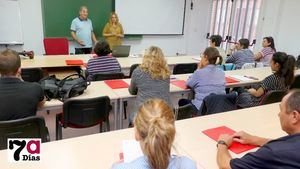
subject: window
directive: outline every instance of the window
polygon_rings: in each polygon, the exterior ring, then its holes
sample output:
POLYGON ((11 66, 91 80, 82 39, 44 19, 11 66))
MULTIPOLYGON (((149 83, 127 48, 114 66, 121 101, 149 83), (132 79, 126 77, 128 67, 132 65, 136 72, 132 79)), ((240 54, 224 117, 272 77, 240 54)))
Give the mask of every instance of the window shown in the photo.
POLYGON ((217 34, 221 35, 226 42, 222 44, 224 49, 227 49, 228 43, 232 42, 236 42, 238 40, 242 38, 247 38, 252 42, 256 40, 256 29, 262 0, 213 0, 211 11, 210 35, 217 34))

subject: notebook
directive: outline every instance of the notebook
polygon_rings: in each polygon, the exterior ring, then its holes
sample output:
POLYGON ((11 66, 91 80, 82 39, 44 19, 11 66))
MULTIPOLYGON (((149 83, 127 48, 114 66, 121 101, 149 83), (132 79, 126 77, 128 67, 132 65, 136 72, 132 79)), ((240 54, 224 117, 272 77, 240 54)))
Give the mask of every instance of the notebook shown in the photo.
POLYGON ((112 55, 115 57, 128 57, 130 52, 130 45, 116 45, 118 46, 114 46, 112 50, 112 55))
POLYGON ((130 86, 124 81, 119 79, 117 80, 105 80, 104 83, 106 83, 109 87, 113 89, 127 88, 130 86))
POLYGON ((171 83, 176 86, 181 88, 182 89, 186 89, 189 87, 186 86, 186 82, 183 80, 171 80, 171 83))
POLYGON ((230 83, 238 83, 239 81, 232 78, 226 77, 225 76, 225 80, 227 84, 230 83))
POLYGON ((66 64, 69 65, 83 65, 83 63, 84 65, 83 60, 77 59, 73 59, 71 60, 65 60, 66 64))
MULTIPOLYGON (((235 131, 225 126, 221 126, 219 127, 213 128, 202 131, 203 133, 212 139, 216 141, 217 141, 220 135, 223 134, 227 134, 232 135, 236 132, 235 131)), ((242 144, 237 142, 233 142, 231 146, 228 149, 237 154, 239 154, 246 151, 250 150, 257 147, 258 146, 248 145, 242 144)))

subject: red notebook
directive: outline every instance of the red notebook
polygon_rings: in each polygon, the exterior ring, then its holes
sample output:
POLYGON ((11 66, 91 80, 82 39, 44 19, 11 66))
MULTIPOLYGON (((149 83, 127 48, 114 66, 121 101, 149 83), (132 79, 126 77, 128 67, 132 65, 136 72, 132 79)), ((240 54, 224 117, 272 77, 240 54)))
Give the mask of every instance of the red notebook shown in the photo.
POLYGON ((171 80, 171 83, 176 86, 181 88, 182 89, 187 89, 186 82, 183 80, 171 80))
POLYGON ((227 77, 225 77, 226 84, 227 83, 238 83, 240 81, 227 77))
POLYGON ((114 89, 127 88, 130 86, 124 81, 122 80, 106 80, 104 81, 110 88, 114 89))
POLYGON ((82 60, 65 60, 66 64, 69 65, 83 65, 84 64, 82 60))
MULTIPOLYGON (((202 131, 203 133, 212 139, 216 141, 217 141, 220 135, 223 134, 227 134, 231 135, 235 133, 235 131, 225 126, 222 126, 220 127, 209 129, 202 131)), ((242 144, 237 142, 233 142, 229 149, 230 150, 235 153, 238 154, 239 154, 246 151, 250 150, 257 147, 258 146, 248 145, 242 144)))

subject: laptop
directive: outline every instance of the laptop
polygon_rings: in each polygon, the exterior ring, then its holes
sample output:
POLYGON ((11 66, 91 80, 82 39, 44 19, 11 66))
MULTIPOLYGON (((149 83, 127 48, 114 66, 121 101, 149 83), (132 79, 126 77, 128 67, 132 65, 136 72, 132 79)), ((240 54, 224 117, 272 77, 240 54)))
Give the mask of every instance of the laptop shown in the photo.
POLYGON ((128 57, 130 52, 130 45, 116 45, 118 46, 114 46, 112 50, 112 55, 115 57, 128 57))

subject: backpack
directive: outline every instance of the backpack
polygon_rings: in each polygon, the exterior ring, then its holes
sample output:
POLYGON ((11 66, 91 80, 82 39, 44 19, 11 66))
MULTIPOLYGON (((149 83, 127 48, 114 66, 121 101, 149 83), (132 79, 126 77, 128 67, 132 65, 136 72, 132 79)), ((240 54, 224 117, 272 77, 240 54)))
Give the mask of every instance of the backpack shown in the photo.
POLYGON ((86 78, 84 77, 80 74, 73 74, 68 76, 61 80, 57 79, 55 75, 44 78, 40 81, 40 83, 44 91, 46 97, 48 101, 54 98, 58 99, 62 101, 63 101, 69 98, 83 94, 84 91, 90 83, 91 82, 87 82, 86 78))

